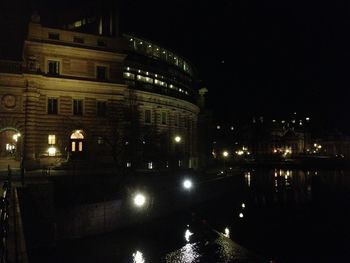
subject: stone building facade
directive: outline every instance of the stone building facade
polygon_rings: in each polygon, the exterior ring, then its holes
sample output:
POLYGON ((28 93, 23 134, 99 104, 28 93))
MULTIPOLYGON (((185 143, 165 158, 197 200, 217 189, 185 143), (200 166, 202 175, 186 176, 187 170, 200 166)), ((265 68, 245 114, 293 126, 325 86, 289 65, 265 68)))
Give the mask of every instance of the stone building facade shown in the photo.
POLYGON ((188 71, 189 63, 172 65, 169 61, 162 61, 158 58, 149 56, 146 63, 147 54, 141 54, 130 48, 130 37, 113 37, 79 32, 72 30, 51 28, 41 25, 39 17, 33 17, 29 25, 28 34, 23 47, 23 61, 0 61, 0 159, 4 162, 24 160, 24 164, 28 169, 32 167, 41 167, 79 159, 100 162, 114 161, 123 166, 153 168, 182 167, 197 168, 197 119, 199 108, 195 102, 194 78, 188 71), (188 82, 169 79, 177 74, 177 80, 185 76, 188 82), (175 141, 176 135, 180 140, 175 141))

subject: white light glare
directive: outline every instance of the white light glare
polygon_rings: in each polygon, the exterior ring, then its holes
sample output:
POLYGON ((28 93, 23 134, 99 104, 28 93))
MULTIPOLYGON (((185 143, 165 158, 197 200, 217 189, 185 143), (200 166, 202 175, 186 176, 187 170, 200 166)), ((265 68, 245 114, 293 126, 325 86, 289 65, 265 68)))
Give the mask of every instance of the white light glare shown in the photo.
POLYGON ((179 143, 180 141, 181 143, 181 137, 179 136, 175 136, 175 139, 174 137, 175 142, 179 143))
POLYGON ((185 189, 191 189, 192 187, 192 181, 188 179, 186 179, 185 181, 184 179, 183 186, 185 189))
POLYGON ((133 263, 144 263, 145 261, 144 256, 143 258, 143 253, 139 251, 137 251, 132 255, 133 257, 133 263))
POLYGON ((239 213, 239 217, 242 218, 244 217, 243 213, 239 213))
POLYGON ((145 203, 146 199, 144 195, 142 194, 137 194, 134 198, 134 204, 139 207, 143 206, 145 203))
POLYGON ((185 233, 185 239, 188 243, 190 239, 190 236, 193 235, 192 231, 191 233, 189 229, 187 229, 185 233))
POLYGON ((228 238, 230 238, 230 231, 228 227, 226 227, 224 231, 225 231, 224 236, 228 238))

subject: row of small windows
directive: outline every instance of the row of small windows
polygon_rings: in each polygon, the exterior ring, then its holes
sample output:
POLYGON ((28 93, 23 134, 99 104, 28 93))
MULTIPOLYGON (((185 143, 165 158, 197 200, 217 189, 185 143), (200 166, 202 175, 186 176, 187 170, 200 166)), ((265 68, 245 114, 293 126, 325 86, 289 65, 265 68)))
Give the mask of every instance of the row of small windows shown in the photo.
MULTIPOLYGON (((49 59, 51 60, 48 60, 47 72, 49 75, 56 76, 60 75, 60 62, 59 60, 55 60, 49 59)), ((96 67, 96 79, 101 80, 107 80, 108 78, 108 70, 107 66, 103 66, 99 65, 97 66, 96 67)))
MULTIPOLYGON (((48 38, 52 40, 60 40, 60 34, 55 32, 49 32, 48 34, 48 38)), ((85 39, 83 37, 77 36, 73 36, 72 42, 73 41, 75 43, 83 44, 85 43, 85 39)), ((98 47, 99 46, 102 47, 106 47, 106 42, 100 39, 98 39, 96 43, 98 47)))
POLYGON ((155 58, 163 60, 182 69, 184 71, 191 75, 193 74, 192 70, 190 66, 185 60, 173 53, 165 49, 146 41, 133 37, 126 35, 124 36, 128 39, 129 45, 129 47, 133 50, 155 58))
MULTIPOLYGON (((149 109, 145 109, 144 112, 144 122, 147 124, 151 124, 152 122, 152 111, 149 109)), ((168 113, 164 111, 160 113, 160 122, 162 125, 166 125, 169 124, 168 115, 168 113)), ((180 114, 175 114, 174 119, 174 126, 179 126, 180 122, 180 114)), ((184 120, 184 127, 187 127, 187 122, 188 121, 184 120)))
MULTIPOLYGON (((48 98, 47 105, 47 113, 53 115, 59 114, 58 113, 58 99, 56 98, 48 98)), ((83 114, 83 100, 74 99, 73 102, 73 115, 80 116, 84 115, 83 114)), ((97 116, 103 117, 106 116, 107 110, 107 105, 105 101, 97 101, 96 108, 96 112, 97 116)))
POLYGON ((169 88, 185 94, 189 96, 189 92, 172 84, 168 84, 168 83, 156 78, 165 78, 162 76, 160 76, 156 74, 154 74, 155 78, 151 77, 146 75, 146 76, 138 74, 135 75, 134 73, 126 72, 124 72, 123 75, 125 79, 131 80, 135 80, 135 76, 136 76, 136 80, 142 82, 152 84, 154 84, 158 86, 167 87, 169 88))

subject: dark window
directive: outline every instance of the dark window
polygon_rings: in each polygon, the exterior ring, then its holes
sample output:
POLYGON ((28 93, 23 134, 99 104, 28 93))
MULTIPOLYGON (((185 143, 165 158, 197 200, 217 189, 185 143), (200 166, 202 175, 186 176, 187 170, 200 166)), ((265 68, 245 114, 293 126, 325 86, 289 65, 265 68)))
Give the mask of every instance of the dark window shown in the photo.
POLYGON ((73 39, 74 42, 77 43, 84 43, 84 39, 80 37, 76 37, 76 35, 73 39))
POLYGON ((98 101, 97 104, 97 116, 101 116, 102 117, 106 116, 107 108, 106 102, 104 101, 98 101))
POLYGON ((105 47, 106 45, 106 43, 104 41, 100 40, 98 40, 97 43, 98 46, 105 47))
POLYGON ((55 40, 59 40, 60 37, 58 33, 48 33, 48 38, 51 39, 55 40))
POLYGON ((48 114, 57 114, 58 112, 58 99, 56 98, 49 98, 48 100, 48 104, 47 108, 48 110, 48 114))
POLYGON ((175 126, 179 126, 179 114, 175 114, 175 126))
POLYGON ((59 68, 60 64, 59 61, 51 60, 49 60, 48 63, 48 74, 53 75, 59 75, 59 68))
POLYGON ((81 115, 79 116, 83 115, 83 101, 81 100, 73 100, 73 114, 76 115, 81 115))
POLYGON ((106 80, 107 78, 107 67, 103 66, 97 66, 96 69, 96 76, 98 80, 106 80))
POLYGON ((151 123, 151 110, 145 110, 145 123, 151 123))
POLYGON ((166 112, 162 112, 161 115, 161 123, 163 124, 167 124, 167 117, 166 112))

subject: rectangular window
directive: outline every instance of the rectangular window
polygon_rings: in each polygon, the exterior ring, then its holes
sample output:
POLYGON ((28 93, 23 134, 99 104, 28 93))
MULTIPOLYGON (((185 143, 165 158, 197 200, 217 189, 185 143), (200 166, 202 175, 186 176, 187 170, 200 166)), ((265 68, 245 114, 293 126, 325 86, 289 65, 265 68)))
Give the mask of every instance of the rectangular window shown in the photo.
POLYGON ((106 102, 104 101, 97 101, 97 116, 103 117, 106 116, 107 108, 106 102))
POLYGON ((146 111, 145 109, 145 123, 151 123, 151 110, 147 109, 146 111))
POLYGON ((83 115, 83 101, 81 100, 73 100, 73 115, 79 115, 79 116, 83 115))
POLYGON ((72 151, 73 152, 77 151, 76 150, 76 143, 74 140, 71 145, 72 151))
POLYGON ((175 118, 174 122, 175 126, 179 126, 179 114, 175 114, 175 115, 174 119, 175 118))
POLYGON ((60 62, 55 60, 48 60, 48 74, 53 75, 59 75, 60 66, 60 62))
POLYGON ((47 110, 48 114, 58 114, 58 99, 56 98, 48 98, 47 110))
POLYGON ((54 135, 48 135, 48 143, 49 145, 53 145, 56 144, 56 136, 54 135))
POLYGON ((125 72, 124 71, 123 75, 125 79, 135 79, 135 75, 133 73, 125 72))
POLYGON ((107 80, 107 67, 105 66, 96 66, 96 78, 99 80, 107 80))
POLYGON ((83 44, 84 43, 84 39, 81 37, 74 36, 73 38, 73 42, 78 43, 79 43, 83 44))
POLYGON ((52 33, 48 33, 48 38, 51 39, 55 40, 59 40, 60 36, 59 37, 59 33, 54 33, 50 32, 52 33))
POLYGON ((162 112, 161 115, 161 124, 167 124, 167 116, 166 112, 162 112))

